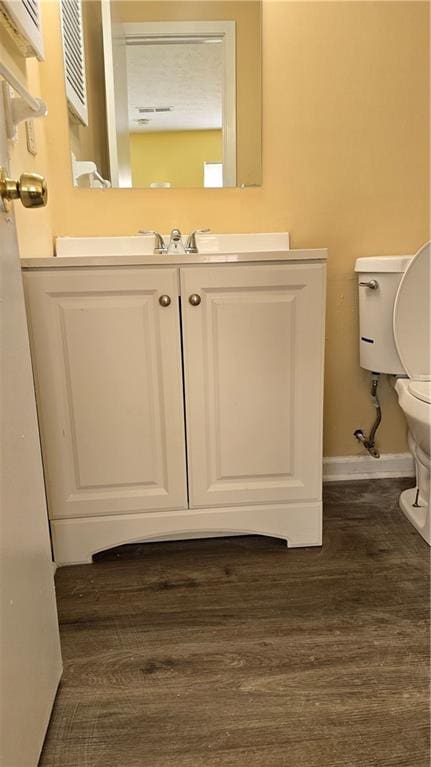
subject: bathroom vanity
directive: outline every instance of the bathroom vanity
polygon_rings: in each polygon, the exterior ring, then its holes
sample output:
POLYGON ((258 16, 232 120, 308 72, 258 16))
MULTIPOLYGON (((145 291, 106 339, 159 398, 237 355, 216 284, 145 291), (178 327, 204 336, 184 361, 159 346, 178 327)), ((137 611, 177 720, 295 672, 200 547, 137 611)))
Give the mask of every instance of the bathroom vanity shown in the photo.
POLYGON ((120 255, 104 255, 88 246, 88 254, 22 261, 48 502, 55 561, 61 564, 91 561, 94 552, 131 541, 230 533, 261 534, 285 538, 290 546, 321 545, 322 525, 321 475, 322 467, 322 419, 326 249, 292 250, 268 236, 269 250, 258 240, 258 250, 228 247, 194 255, 127 255, 128 245, 120 255))

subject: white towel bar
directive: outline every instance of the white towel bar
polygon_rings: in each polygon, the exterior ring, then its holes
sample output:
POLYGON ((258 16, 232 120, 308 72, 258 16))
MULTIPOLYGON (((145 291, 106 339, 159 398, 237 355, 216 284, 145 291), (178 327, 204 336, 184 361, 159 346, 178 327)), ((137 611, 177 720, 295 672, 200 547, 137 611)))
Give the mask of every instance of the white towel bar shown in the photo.
POLYGON ((7 132, 8 138, 13 139, 16 137, 16 127, 21 121, 46 116, 48 110, 45 102, 41 99, 33 97, 27 89, 14 74, 4 63, 0 62, 0 75, 4 80, 2 87, 4 101, 7 132), (9 86, 17 93, 19 97, 11 98, 9 86))

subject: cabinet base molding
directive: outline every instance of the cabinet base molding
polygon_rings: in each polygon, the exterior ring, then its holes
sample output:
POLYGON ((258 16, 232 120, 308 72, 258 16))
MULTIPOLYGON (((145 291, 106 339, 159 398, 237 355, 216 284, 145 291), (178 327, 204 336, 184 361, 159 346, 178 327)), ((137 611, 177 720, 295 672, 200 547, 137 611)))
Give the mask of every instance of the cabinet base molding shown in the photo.
POLYGON ((187 510, 50 520, 55 563, 61 565, 91 563, 93 553, 128 543, 150 541, 156 539, 174 537, 178 539, 184 538, 234 534, 263 535, 285 539, 289 547, 321 546, 322 542, 322 501, 269 505, 232 507, 187 510))

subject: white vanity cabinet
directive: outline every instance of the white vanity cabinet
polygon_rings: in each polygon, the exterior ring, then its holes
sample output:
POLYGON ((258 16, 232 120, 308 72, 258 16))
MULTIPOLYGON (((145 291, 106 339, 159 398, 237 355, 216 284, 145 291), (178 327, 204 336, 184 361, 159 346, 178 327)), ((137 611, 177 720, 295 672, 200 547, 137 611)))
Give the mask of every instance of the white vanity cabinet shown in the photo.
POLYGON ((180 328, 178 301, 178 269, 130 269, 39 270, 25 275, 27 302, 50 518, 55 519, 131 513, 154 509, 183 508, 187 505, 180 328), (170 295, 172 304, 163 310, 159 303, 160 295, 170 295))
POLYGON ((63 259, 25 261, 24 276, 50 519, 55 558, 59 563, 88 562, 96 551, 130 541, 234 532, 265 534, 285 538, 290 546, 321 544, 321 450, 325 274, 324 251, 310 251, 309 260, 288 250, 285 259, 206 263, 189 257, 177 264, 144 258, 141 263, 104 259, 63 259))
POLYGON ((280 264, 184 268, 181 273, 181 282, 189 476, 189 507, 225 506, 319 499, 321 478, 321 446, 320 442, 323 305, 323 266, 316 264, 280 264), (194 307, 188 299, 197 294, 202 302, 194 307))

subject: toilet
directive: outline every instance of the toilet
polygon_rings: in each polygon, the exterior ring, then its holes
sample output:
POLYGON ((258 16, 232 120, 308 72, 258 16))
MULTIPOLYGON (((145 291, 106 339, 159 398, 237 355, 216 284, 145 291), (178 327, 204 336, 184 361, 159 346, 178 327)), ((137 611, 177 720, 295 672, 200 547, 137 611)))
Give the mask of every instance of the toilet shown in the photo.
POLYGON ((360 363, 362 367, 375 373, 384 373, 394 376, 394 383, 400 406, 404 412, 408 426, 408 444, 414 458, 416 471, 416 487, 401 492, 399 501, 401 509, 427 543, 431 545, 431 513, 430 490, 431 450, 431 325, 430 297, 431 289, 431 243, 426 243, 414 257, 377 257, 356 259, 355 270, 358 274, 360 333, 360 363))

